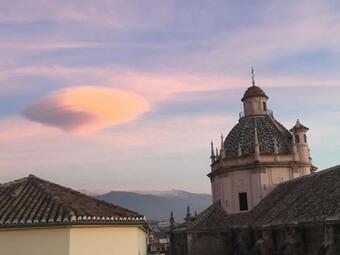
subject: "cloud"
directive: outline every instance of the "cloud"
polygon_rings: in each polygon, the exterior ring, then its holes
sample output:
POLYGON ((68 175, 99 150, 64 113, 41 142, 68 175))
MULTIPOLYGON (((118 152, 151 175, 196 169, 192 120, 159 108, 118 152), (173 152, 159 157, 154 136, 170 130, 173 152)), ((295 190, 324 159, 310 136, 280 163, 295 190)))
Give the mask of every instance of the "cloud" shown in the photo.
MULTIPOLYGON (((7 81, 17 77, 25 77, 25 81, 33 77, 42 77, 57 80, 61 87, 71 86, 67 84, 97 84, 99 86, 111 88, 111 83, 123 90, 129 90, 141 95, 153 103, 157 103, 174 98, 176 93, 212 91, 239 88, 245 88, 251 85, 251 81, 249 72, 243 72, 247 77, 241 75, 215 74, 202 74, 178 72, 162 72, 156 73, 131 70, 114 65, 110 65, 98 67, 84 67, 46 66, 35 65, 25 67, 11 68, 4 70, 0 73, 0 92, 4 93, 12 91, 28 91, 39 87, 34 83, 30 86, 21 82, 20 84, 8 84, 7 81)), ((267 75, 259 75, 256 79, 256 83, 262 87, 290 87, 294 86, 298 87, 315 86, 340 86, 340 78, 322 78, 317 79, 312 77, 294 77, 267 75)))
POLYGON ((22 114, 26 118, 32 121, 38 122, 45 125, 57 127, 63 130, 78 133, 84 133, 91 132, 96 130, 130 121, 134 119, 141 114, 151 109, 147 100, 137 94, 130 92, 121 90, 102 87, 86 86, 78 86, 65 89, 52 93, 45 98, 26 107, 22 114))
POLYGON ((178 188, 205 191, 209 190, 209 182, 206 175, 209 162, 210 142, 211 138, 216 138, 215 142, 219 145, 219 136, 221 132, 235 124, 235 119, 227 115, 210 114, 201 116, 193 115, 175 116, 159 119, 153 119, 146 121, 143 117, 125 125, 118 126, 85 135, 75 135, 22 119, 16 119, 0 120, 0 133, 4 133, 1 145, 0 163, 1 182, 12 180, 32 173, 45 178, 76 188, 91 188, 106 187, 110 189, 142 189, 148 186, 153 180, 157 180, 153 185, 158 189, 178 188), (189 184, 185 183, 186 179, 194 176, 189 184), (115 176, 118 178, 107 178, 107 176, 115 176))
POLYGON ((57 2, 40 0, 33 0, 29 2, 21 0, 7 1, 0 1, 0 22, 37 22, 44 21, 67 22, 76 22, 113 28, 134 28, 138 27, 143 28, 154 27, 158 27, 162 24, 166 23, 170 18, 172 7, 171 3, 162 2, 156 3, 153 1, 143 1, 143 3, 137 0, 132 0, 128 2, 124 0, 108 1, 99 1, 83 0, 80 2, 75 0, 71 1, 66 1, 62 0, 57 2))

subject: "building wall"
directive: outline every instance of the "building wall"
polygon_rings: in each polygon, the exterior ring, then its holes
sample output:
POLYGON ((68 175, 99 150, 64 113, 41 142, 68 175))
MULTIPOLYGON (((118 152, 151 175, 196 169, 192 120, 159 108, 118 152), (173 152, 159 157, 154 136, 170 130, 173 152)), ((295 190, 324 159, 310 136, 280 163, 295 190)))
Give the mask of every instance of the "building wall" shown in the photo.
POLYGON ((105 227, 101 226, 99 227, 74 227, 70 229, 70 255, 91 255, 95 254, 100 255, 146 255, 147 249, 146 239, 147 237, 147 233, 137 226, 125 227, 115 227, 109 226, 105 227))
POLYGON ((9 255, 86 255, 139 255, 146 255, 147 249, 147 243, 146 245, 147 236, 146 232, 137 226, 126 226, 122 227, 116 226, 87 227, 81 226, 79 227, 41 228, 22 229, 10 230, 0 230, 0 254, 9 255))
POLYGON ((253 98, 248 98, 244 100, 244 111, 245 115, 260 114, 264 114, 266 113, 266 109, 263 106, 263 104, 267 102, 267 101, 266 97, 251 97, 253 98))
POLYGON ((221 205, 225 210, 229 214, 241 212, 239 206, 239 193, 243 192, 247 192, 248 210, 250 210, 254 207, 268 194, 275 188, 275 186, 281 183, 310 173, 310 166, 292 168, 289 166, 274 166, 249 170, 239 170, 217 175, 212 178, 212 193, 214 202, 221 201, 221 205))
POLYGON ((69 248, 70 232, 69 228, 56 228, 54 229, 37 229, 15 230, 0 230, 0 254, 9 255, 69 255, 69 248))

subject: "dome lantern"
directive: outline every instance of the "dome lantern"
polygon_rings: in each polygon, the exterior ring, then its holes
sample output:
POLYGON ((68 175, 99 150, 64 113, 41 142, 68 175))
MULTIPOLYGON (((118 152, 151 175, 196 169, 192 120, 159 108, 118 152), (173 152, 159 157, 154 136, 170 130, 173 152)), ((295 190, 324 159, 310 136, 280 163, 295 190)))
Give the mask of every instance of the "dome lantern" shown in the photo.
POLYGON ((252 86, 247 89, 243 96, 241 100, 243 102, 244 108, 244 114, 241 116, 260 115, 267 114, 268 112, 267 107, 267 103, 268 97, 263 90, 259 87, 255 85, 254 70, 252 67, 252 86))

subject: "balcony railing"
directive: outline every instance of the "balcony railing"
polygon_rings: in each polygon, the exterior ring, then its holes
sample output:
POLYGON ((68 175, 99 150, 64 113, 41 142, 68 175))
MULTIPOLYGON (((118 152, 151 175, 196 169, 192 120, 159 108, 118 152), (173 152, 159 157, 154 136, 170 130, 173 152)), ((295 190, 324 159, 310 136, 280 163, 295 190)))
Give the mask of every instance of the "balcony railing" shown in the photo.
MULTIPOLYGON (((266 114, 271 115, 269 116, 273 117, 273 111, 271 109, 267 109, 266 112, 266 114)), ((239 118, 243 118, 245 115, 244 111, 241 111, 239 114, 239 118)))

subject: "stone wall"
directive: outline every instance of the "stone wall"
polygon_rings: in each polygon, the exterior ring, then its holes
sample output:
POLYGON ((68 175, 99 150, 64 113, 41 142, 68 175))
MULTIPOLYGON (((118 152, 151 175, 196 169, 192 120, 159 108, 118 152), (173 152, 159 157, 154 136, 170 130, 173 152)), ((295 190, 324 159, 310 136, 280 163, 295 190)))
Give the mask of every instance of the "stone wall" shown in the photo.
POLYGON ((219 230, 199 231, 183 231, 171 235, 171 241, 172 255, 267 255, 333 255, 340 254, 340 222, 321 222, 307 225, 298 224, 275 226, 264 226, 260 228, 249 227, 237 228, 227 228, 223 231, 219 230))

